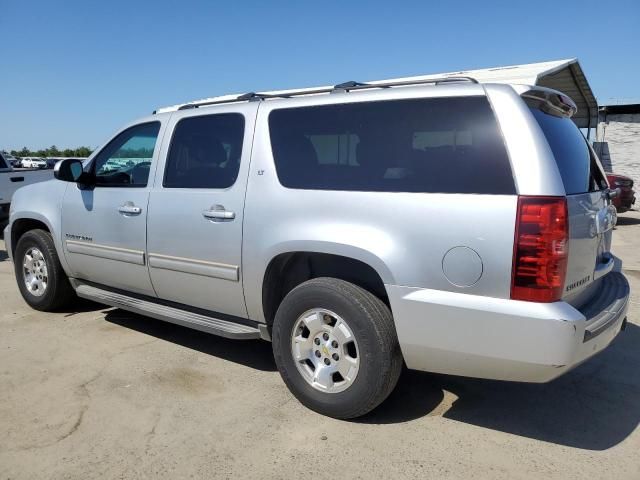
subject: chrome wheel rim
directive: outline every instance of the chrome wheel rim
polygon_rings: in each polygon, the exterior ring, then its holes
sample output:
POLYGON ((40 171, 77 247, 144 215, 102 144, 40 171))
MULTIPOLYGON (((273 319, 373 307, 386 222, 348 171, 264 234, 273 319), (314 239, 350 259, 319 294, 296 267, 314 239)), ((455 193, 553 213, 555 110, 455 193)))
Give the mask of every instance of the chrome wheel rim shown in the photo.
POLYGON ((296 321, 292 332, 291 345, 293 358, 297 368, 307 383, 317 390, 327 393, 338 393, 344 391, 352 385, 358 373, 360 360, 359 351, 355 335, 345 320, 333 312, 325 309, 317 308, 306 311, 296 321))
POLYGON ((24 282, 27 289, 34 296, 39 297, 43 295, 46 291, 48 283, 48 273, 46 261, 41 251, 35 247, 30 247, 24 255, 23 262, 24 282))

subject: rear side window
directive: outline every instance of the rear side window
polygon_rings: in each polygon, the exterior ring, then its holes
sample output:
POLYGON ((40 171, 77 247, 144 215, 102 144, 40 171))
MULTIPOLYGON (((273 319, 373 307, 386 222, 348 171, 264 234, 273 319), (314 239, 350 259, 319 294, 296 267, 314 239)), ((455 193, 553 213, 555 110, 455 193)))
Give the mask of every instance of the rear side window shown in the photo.
POLYGON ((6 163, 2 155, 0 153, 0 168, 8 168, 6 163))
POLYGON ((560 117, 544 112, 537 108, 530 108, 543 132, 551 149, 562 178, 565 189, 567 195, 584 193, 606 188, 606 183, 603 173, 588 146, 587 141, 571 119, 564 117, 560 117))
POLYGON ((285 187, 303 189, 369 191, 501 194, 515 194, 515 188, 508 157, 495 119, 487 99, 479 97, 439 98, 342 104, 273 110, 268 118, 273 154, 279 180, 285 187))
POLYGON ((163 184, 164 188, 228 188, 234 184, 238 174, 242 150, 244 131, 244 116, 237 113, 228 113, 185 118, 179 121, 174 131, 166 164, 163 184))

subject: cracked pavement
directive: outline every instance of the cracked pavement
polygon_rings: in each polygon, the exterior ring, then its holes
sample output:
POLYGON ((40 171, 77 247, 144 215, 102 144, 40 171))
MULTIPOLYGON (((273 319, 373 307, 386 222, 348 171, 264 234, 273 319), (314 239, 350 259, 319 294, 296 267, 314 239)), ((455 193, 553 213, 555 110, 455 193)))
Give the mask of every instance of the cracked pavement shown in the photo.
POLYGON ((240 343, 80 300, 74 310, 52 314, 30 310, 19 295, 13 272, 0 239, 0 479, 183 478, 248 478, 275 479, 311 475, 318 478, 524 478, 571 479, 593 478, 640 479, 640 294, 640 212, 622 213, 614 237, 614 253, 621 257, 633 291, 627 330, 604 352, 551 384, 539 385, 494 382, 405 371, 395 392, 381 407, 359 421, 345 422, 322 417, 302 407, 288 392, 275 369, 270 344, 258 341, 240 343))

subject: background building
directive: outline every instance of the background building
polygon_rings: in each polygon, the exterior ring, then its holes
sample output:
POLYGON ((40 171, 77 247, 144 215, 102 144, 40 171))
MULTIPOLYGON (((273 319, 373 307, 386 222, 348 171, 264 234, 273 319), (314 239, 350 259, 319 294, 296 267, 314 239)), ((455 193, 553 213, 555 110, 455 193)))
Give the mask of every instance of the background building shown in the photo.
POLYGON ((609 105, 600 107, 596 138, 594 147, 606 170, 626 175, 637 181, 640 180, 640 103, 621 105, 609 105))

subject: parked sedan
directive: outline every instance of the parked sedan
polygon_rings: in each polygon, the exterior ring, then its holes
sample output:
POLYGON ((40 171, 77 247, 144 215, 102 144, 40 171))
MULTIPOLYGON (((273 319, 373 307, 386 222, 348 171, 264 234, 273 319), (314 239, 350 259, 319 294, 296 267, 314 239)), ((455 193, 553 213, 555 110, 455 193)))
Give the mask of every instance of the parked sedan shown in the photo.
POLYGON ((633 180, 628 176, 612 173, 607 173, 607 179, 612 189, 619 188, 620 190, 620 195, 613 198, 612 203, 620 214, 632 208, 635 202, 635 193, 633 189, 633 180))
POLYGON ((47 168, 47 162, 43 159, 36 157, 26 157, 22 159, 21 164, 22 168, 36 168, 43 169, 47 168))

